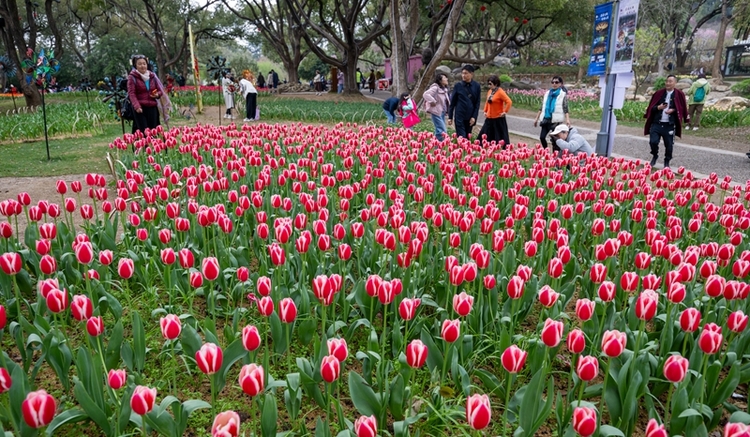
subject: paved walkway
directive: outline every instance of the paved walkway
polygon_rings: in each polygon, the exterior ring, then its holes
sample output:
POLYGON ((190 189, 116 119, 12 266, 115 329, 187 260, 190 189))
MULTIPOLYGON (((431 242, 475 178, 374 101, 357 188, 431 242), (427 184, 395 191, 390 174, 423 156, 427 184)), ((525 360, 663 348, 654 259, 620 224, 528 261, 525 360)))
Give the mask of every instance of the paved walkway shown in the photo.
MULTIPOLYGON (((742 184, 750 178, 750 161, 744 153, 733 151, 710 148, 688 143, 678 139, 675 143, 671 165, 673 169, 682 166, 691 171, 699 178, 714 172, 721 177, 728 175, 732 177, 733 182, 742 184)), ((647 161, 651 158, 648 137, 634 134, 639 133, 635 128, 619 127, 615 139, 613 149, 613 156, 647 161)), ((525 137, 538 142, 539 128, 533 127, 533 118, 528 116, 507 115, 510 134, 525 137)), ((595 145, 598 128, 594 128, 595 124, 590 122, 582 122, 586 127, 577 127, 579 131, 591 145, 595 145)), ((380 91, 370 94, 366 90, 363 95, 382 101, 391 96, 390 92, 380 91)), ((663 166, 663 156, 664 148, 661 144, 659 161, 657 167, 663 166)), ((484 117, 480 110, 478 124, 482 124, 484 117)), ((686 140, 693 142, 699 138, 687 136, 686 140)), ((576 120, 571 121, 576 125, 576 120)))

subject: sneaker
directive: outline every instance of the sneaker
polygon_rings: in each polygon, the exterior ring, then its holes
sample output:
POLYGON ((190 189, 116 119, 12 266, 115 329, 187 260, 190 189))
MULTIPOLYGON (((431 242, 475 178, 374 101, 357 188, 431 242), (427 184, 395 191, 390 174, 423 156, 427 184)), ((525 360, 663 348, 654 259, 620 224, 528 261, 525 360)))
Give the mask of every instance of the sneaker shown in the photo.
POLYGON ((243 122, 250 122, 254 120, 246 118, 245 118, 244 117, 243 122))
POLYGON ((232 115, 229 117, 229 118, 233 120, 236 119, 236 116, 232 115))
POLYGON ((657 160, 657 156, 653 156, 650 162, 650 166, 653 167, 656 165, 657 160))
POLYGON ((693 130, 693 131, 697 131, 699 128, 698 127, 694 127, 693 130))

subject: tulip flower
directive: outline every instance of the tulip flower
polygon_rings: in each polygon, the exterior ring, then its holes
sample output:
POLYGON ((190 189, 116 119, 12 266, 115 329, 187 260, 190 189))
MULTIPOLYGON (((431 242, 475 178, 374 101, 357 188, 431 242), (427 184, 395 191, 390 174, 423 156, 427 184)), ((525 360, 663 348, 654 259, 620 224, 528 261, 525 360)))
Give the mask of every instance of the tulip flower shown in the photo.
POLYGON ((578 354, 582 353, 585 348, 586 341, 584 333, 579 329, 574 329, 569 332, 566 343, 567 347, 570 352, 574 354, 578 354))
POLYGON ((517 373, 521 371, 525 363, 527 357, 527 353, 519 348, 515 345, 512 345, 504 351, 501 356, 501 362, 506 371, 510 373, 517 373))
POLYGON ((604 332, 602 339, 602 352, 607 356, 611 358, 617 357, 625 350, 627 339, 626 333, 615 330, 610 331, 608 330, 604 332))
POLYGON ((594 434, 597 428, 597 413, 594 408, 584 407, 576 407, 573 412, 572 421, 575 432, 583 437, 588 437, 594 434))
POLYGON ((184 248, 179 251, 178 257, 180 266, 184 269, 189 269, 193 267, 195 262, 194 256, 191 250, 187 248, 184 248))
POLYGON ((636 300, 635 307, 635 313, 637 318, 646 321, 650 320, 655 316, 658 304, 658 295, 655 291, 647 289, 640 294, 636 300))
POLYGON ((483 279, 483 284, 486 290, 491 290, 495 287, 496 283, 496 277, 493 275, 486 275, 483 279))
POLYGON ((728 423, 725 427, 723 437, 746 437, 750 436, 750 426, 742 423, 728 423))
POLYGON ((217 258, 213 257, 207 257, 202 260, 201 267, 201 272, 205 279, 209 281, 214 281, 219 277, 220 271, 219 262, 217 258))
POLYGON ((748 322, 748 316, 744 314, 740 309, 738 311, 731 313, 728 318, 727 323, 729 330, 736 333, 740 333, 744 331, 747 326, 748 322))
POLYGON ((0 330, 4 329, 6 325, 7 321, 7 313, 4 305, 0 305, 0 330))
POLYGON ((543 343, 550 348, 555 347, 559 344, 562 338, 564 326, 563 322, 558 321, 548 318, 545 322, 541 334, 541 338, 543 343))
POLYGON ((340 363, 338 359, 333 355, 328 355, 323 358, 320 369, 321 375, 324 381, 330 384, 338 379, 340 374, 340 363))
POLYGON ((507 286, 507 290, 508 296, 512 299, 518 299, 522 297, 524 290, 524 282, 519 275, 515 275, 510 278, 507 286))
POLYGON ((704 286, 704 290, 707 295, 713 298, 719 297, 723 294, 726 283, 726 279, 718 275, 712 274, 707 278, 704 286))
POLYGON ((176 260, 176 255, 173 249, 171 248, 166 248, 161 250, 160 254, 160 258, 163 264, 168 265, 172 265, 176 260))
POLYGON ((688 370, 689 364, 688 360, 678 354, 674 355, 670 355, 665 362, 663 369, 664 377, 671 382, 676 383, 682 382, 686 375, 688 370))
POLYGON ((699 310, 691 307, 692 308, 686 308, 680 315, 680 325, 682 330, 686 332, 695 332, 699 328, 701 320, 701 314, 699 310))
POLYGON ((582 381, 590 381, 597 377, 599 373, 599 363, 597 358, 592 356, 580 356, 576 368, 576 373, 582 381))
POLYGON ((603 281, 599 286, 598 291, 598 295, 600 299, 604 302, 610 302, 614 300, 616 296, 616 287, 614 283, 610 281, 603 281))
POLYGON ((583 322, 590 320, 593 315, 595 306, 595 302, 585 298, 576 300, 575 312, 578 318, 583 322))
POLYGON ((68 305, 68 295, 67 290, 51 289, 47 295, 46 299, 46 303, 48 308, 51 312, 56 314, 62 312, 66 310, 68 305))
POLYGON ((25 422, 29 427, 37 429, 48 425, 52 420, 55 414, 57 407, 55 399, 44 390, 40 390, 28 393, 21 406, 22 414, 25 422))
POLYGON ((109 386, 114 390, 118 390, 126 385, 127 379, 127 372, 123 369, 111 369, 108 373, 108 377, 107 381, 109 386))
POLYGON ((403 320, 408 321, 412 320, 414 318, 417 308, 421 305, 421 300, 419 299, 404 298, 399 305, 399 314, 403 320))
POLYGON ((466 416, 468 424, 475 430, 481 430, 485 428, 489 425, 491 418, 491 406, 489 397, 486 395, 475 394, 467 398, 466 409, 466 416))
POLYGON ((660 425, 656 420, 652 418, 649 421, 647 425, 645 437, 670 437, 666 430, 664 424, 660 425))
POLYGON ((189 273, 189 280, 191 287, 196 288, 200 288, 203 284, 203 275, 200 273, 202 272, 194 271, 189 273))
POLYGON ((293 323, 297 316, 297 308, 294 302, 291 298, 283 298, 279 303, 279 316, 282 322, 287 323, 293 323))
POLYGON ((239 383, 243 391, 250 396, 256 396, 264 391, 264 385, 265 381, 264 376, 264 370, 262 366, 254 364, 249 364, 242 367, 239 376, 239 383))
POLYGON ((223 353, 221 348, 215 344, 211 343, 206 343, 196 352, 195 356, 196 362, 199 368, 204 374, 211 375, 217 372, 221 367, 223 359, 223 353))
POLYGON ((233 411, 225 411, 216 415, 211 430, 212 437, 238 437, 239 435, 241 421, 239 414, 233 411))
POLYGON ((91 300, 87 296, 83 295, 75 295, 71 302, 71 314, 75 320, 79 321, 83 321, 88 320, 92 316, 93 312, 93 306, 91 300))
POLYGON ((558 301, 559 294, 548 285, 544 285, 538 292, 538 298, 543 307, 550 308, 558 301))
POLYGON ((10 375, 8 371, 4 368, 0 366, 0 394, 4 393, 10 389, 12 385, 12 380, 10 375))
POLYGON ((178 316, 173 314, 168 315, 160 319, 160 326, 163 338, 167 340, 175 340, 180 336, 182 327, 181 322, 178 316))
POLYGON ((708 355, 715 354, 720 351, 723 343, 722 328, 713 323, 707 323, 704 327, 698 339, 699 346, 704 353, 708 355))
POLYGON ((461 293, 453 296, 453 309, 459 316, 464 317, 468 315, 471 311, 473 306, 474 301, 474 297, 469 295, 465 292, 461 292, 461 293))
POLYGON ((88 334, 93 337, 96 337, 100 335, 104 332, 104 324, 103 320, 100 315, 95 317, 92 317, 87 320, 86 327, 88 334))
POLYGON ((333 355, 337 358, 339 362, 343 362, 347 359, 349 354, 347 344, 345 339, 333 338, 327 340, 327 344, 329 355, 333 355))
POLYGON ((408 344, 406 348, 406 361, 409 366, 413 368, 418 368, 422 367, 425 363, 427 358, 428 352, 427 346, 423 344, 420 340, 415 339, 408 344))
POLYGON ((460 320, 458 319, 453 320, 447 319, 443 321, 441 332, 441 336, 446 342, 451 343, 455 342, 458 338, 460 334, 460 320))
POLYGON ((361 416, 355 421, 354 426, 355 433, 356 437, 377 437, 377 422, 376 418, 373 414, 372 416, 361 416))
POLYGON ((272 299, 268 296, 265 296, 257 301, 257 304, 260 314, 267 317, 273 313, 274 309, 274 304, 272 299))
POLYGON ((117 267, 118 274, 121 278, 126 280, 132 277, 134 273, 134 263, 132 259, 128 258, 121 258, 118 262, 118 269, 117 267))
POLYGON ((606 280, 607 274, 607 267, 601 263, 597 263, 592 266, 590 273, 590 277, 591 281, 598 284, 606 280))
POLYGON ((142 416, 153 410, 157 393, 157 389, 139 385, 135 389, 130 400, 130 405, 133 412, 142 416))
POLYGON ((0 256, 0 269, 7 275, 15 275, 21 270, 22 266, 22 260, 20 254, 16 253, 5 253, 0 256))

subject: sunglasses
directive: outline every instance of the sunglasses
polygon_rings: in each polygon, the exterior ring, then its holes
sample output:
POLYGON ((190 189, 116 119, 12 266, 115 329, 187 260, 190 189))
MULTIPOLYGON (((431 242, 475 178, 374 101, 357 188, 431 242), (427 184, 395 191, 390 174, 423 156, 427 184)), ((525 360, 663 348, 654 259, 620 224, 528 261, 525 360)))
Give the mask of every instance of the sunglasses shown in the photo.
POLYGON ((559 84, 562 82, 557 81, 553 81, 550 83, 555 84, 559 84))

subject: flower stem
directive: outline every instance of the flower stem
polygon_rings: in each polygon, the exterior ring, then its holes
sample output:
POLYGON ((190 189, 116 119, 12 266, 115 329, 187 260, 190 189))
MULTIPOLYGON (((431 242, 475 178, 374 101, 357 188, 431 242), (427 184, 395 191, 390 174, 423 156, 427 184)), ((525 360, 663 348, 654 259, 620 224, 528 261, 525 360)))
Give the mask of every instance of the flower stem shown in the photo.
POLYGON ((672 396, 675 388, 675 384, 670 384, 665 411, 665 416, 664 423, 668 429, 670 428, 671 404, 672 396))
POLYGON ((504 412, 505 423, 503 427, 503 434, 505 437, 507 429, 511 427, 509 419, 509 409, 510 395, 513 379, 513 374, 508 372, 507 381, 505 401, 504 412))
POLYGON ((606 411, 605 397, 609 376, 608 372, 609 368, 609 361, 602 359, 604 373, 603 376, 604 378, 602 392, 600 402, 600 411, 598 417, 597 429, 599 429, 601 422, 606 411))

